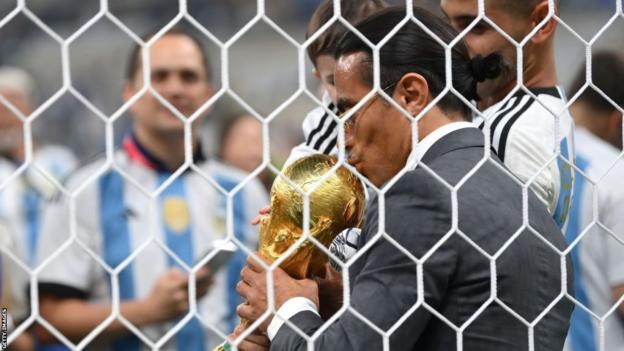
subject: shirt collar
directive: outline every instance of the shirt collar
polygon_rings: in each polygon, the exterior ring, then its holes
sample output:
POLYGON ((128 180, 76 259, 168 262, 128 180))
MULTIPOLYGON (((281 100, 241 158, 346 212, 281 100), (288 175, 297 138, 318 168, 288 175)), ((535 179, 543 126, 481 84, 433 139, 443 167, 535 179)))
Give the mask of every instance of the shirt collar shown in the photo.
POLYGON ((430 148, 438 141, 447 135, 455 131, 466 128, 474 128, 473 123, 463 121, 461 122, 453 122, 445 125, 435 130, 420 141, 418 143, 412 150, 408 159, 407 164, 410 170, 416 169, 419 163, 430 148))
MULTIPOLYGON (((157 172, 169 173, 173 172, 166 166, 166 164, 160 160, 145 148, 139 141, 134 133, 131 133, 125 137, 123 143, 123 150, 131 160, 157 172)), ((193 158, 194 163, 197 164, 205 161, 206 159, 201 146, 199 144, 195 151, 193 158)))

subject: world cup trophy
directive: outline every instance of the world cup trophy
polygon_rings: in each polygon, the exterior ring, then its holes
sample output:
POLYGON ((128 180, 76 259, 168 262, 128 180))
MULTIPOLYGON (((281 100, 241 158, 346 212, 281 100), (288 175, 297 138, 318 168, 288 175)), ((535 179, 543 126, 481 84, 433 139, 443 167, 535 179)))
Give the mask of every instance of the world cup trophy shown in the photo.
MULTIPOLYGON (((306 193, 312 191, 309 195, 309 235, 326 247, 330 245, 336 236, 345 229, 359 227, 362 221, 365 202, 364 189, 359 179, 342 166, 331 175, 323 178, 336 164, 336 158, 324 155, 313 155, 297 160, 282 173, 297 187, 292 186, 289 182, 281 177, 277 177, 271 188, 271 215, 264 216, 260 222, 259 252, 262 257, 272 262, 279 258, 304 235, 303 227, 304 213, 304 196, 295 187, 306 193)), ((310 241, 305 239, 280 265, 291 277, 298 279, 322 277, 325 271, 325 265, 328 261, 328 256, 310 241)), ((212 351, 228 351, 233 347, 226 342, 212 351)), ((243 319, 236 330, 244 330, 250 325, 251 321, 243 319)))

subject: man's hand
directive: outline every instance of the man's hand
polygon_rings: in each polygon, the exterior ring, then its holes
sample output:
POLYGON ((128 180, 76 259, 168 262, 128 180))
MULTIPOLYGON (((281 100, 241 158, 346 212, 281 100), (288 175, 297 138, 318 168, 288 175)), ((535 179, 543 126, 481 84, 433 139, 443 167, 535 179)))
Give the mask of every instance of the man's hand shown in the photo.
MULTIPOLYGON (((188 284, 188 276, 176 268, 172 268, 160 276, 150 294, 144 301, 145 311, 150 314, 154 323, 168 321, 176 318, 189 311, 188 284)), ((197 285, 197 298, 204 296, 207 292, 212 282, 208 278, 209 273, 208 268, 203 267, 196 273, 197 285)))
POLYGON ((35 340, 33 336, 30 332, 26 331, 21 334, 22 335, 17 336, 12 344, 10 349, 14 351, 34 351, 38 349, 35 346, 35 340))
POLYGON ((266 207, 260 209, 259 211, 259 215, 254 218, 251 223, 253 225, 257 225, 259 224, 262 217, 267 215, 270 214, 270 206, 266 206, 266 207))
MULTIPOLYGON (((616 286, 612 288, 613 303, 617 302, 624 294, 624 284, 616 286)), ((621 304, 617 309, 617 311, 623 319, 624 317, 624 304, 621 304)))
POLYGON ((325 267, 325 274, 324 278, 317 278, 316 280, 318 285, 320 306, 320 314, 323 319, 327 320, 333 316, 343 305, 343 282, 341 273, 333 269, 328 262, 325 267))
POLYGON ((202 267, 197 271, 195 275, 196 283, 196 295, 197 299, 201 298, 207 294, 213 284, 213 280, 210 274, 210 269, 207 267, 202 267))
MULTIPOLYGON (((267 336, 263 333, 257 330, 256 330, 237 345, 237 349, 240 351, 260 351, 269 350, 270 346, 270 342, 267 336)), ((228 340, 233 343, 234 340, 240 336, 244 330, 242 325, 238 325, 232 334, 228 335, 228 340)))
MULTIPOLYGON (((248 302, 242 304, 237 307, 237 314, 242 318, 252 320, 258 320, 267 310, 267 284, 266 282, 267 274, 261 264, 251 255, 247 260, 247 264, 241 272, 241 281, 237 284, 236 291, 248 302)), ((287 301, 291 298, 298 297, 305 297, 312 301, 318 308, 319 304, 318 287, 316 282, 308 279, 298 280, 292 278, 281 268, 277 267, 273 272, 275 307, 276 312, 287 301)), ((272 318, 266 318, 259 327, 260 331, 265 332, 272 318)), ((269 262, 262 260, 269 266, 269 262)), ((254 256, 260 257, 258 253, 254 256)))

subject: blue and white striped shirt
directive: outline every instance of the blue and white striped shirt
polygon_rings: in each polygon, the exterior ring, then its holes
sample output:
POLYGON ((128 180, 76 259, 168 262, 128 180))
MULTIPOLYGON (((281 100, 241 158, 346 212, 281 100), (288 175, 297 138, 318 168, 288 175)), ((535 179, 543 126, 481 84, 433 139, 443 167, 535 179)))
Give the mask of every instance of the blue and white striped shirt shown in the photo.
MULTIPOLYGON (((49 206, 45 214, 39 256, 40 261, 49 256, 71 236, 71 221, 75 221, 76 238, 112 269, 126 263, 130 256, 138 252, 118 276, 120 301, 147 298, 160 275, 179 264, 157 244, 160 243, 186 265, 192 266, 208 252, 215 240, 227 237, 227 198, 204 177, 212 179, 226 191, 230 191, 245 179, 245 173, 214 161, 194 160, 202 174, 191 170, 184 172, 157 196, 150 197, 173 174, 162 168, 132 136, 124 143, 124 150, 116 153, 114 162, 116 170, 106 170, 96 178, 91 177, 103 168, 104 160, 81 169, 67 185, 72 192, 81 187, 75 198, 75 216, 70 212, 71 199, 63 198, 49 206)), ((111 280, 106 270, 75 242, 44 268, 40 276, 40 294, 57 294, 87 299, 93 302, 111 302, 111 280)), ((228 265, 214 276, 214 284, 208 294, 198 302, 199 314, 206 323, 228 335, 238 321, 234 308, 242 301, 234 289, 247 255, 240 248, 228 265)), ((258 180, 250 179, 232 199, 233 235, 250 250, 256 251, 258 230, 249 223, 260 208, 268 203, 268 195, 258 180)), ((223 341, 194 317, 171 339, 166 343, 164 349, 179 350, 207 350, 223 341)), ((149 340, 156 342, 168 332, 178 321, 144 327, 140 330, 149 340)), ((135 336, 120 339, 102 348, 133 351, 146 348, 135 336)))

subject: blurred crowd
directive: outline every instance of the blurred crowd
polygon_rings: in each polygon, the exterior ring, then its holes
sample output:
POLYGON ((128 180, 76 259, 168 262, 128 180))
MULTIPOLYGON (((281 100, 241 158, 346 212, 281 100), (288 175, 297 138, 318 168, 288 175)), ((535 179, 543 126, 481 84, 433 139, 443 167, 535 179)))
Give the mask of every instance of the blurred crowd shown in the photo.
MULTIPOLYGON (((266 116, 286 100, 297 88, 298 76, 296 50, 266 25, 256 24, 249 33, 238 40, 229 51, 229 73, 232 89, 260 114, 266 116), (272 94, 266 95, 263 89, 266 85, 273 86, 272 94), (253 58, 253 64, 249 65, 249 58, 253 58)), ((118 92, 123 84, 123 69, 128 51, 132 45, 131 38, 104 17, 72 42, 69 48, 72 85, 106 116, 113 114, 122 104, 118 92)), ((34 106, 37 107, 55 94, 62 86, 62 69, 60 45, 26 16, 20 14, 0 29, 0 63, 21 68, 29 72, 37 82, 34 106)), ((72 149, 82 163, 95 157, 105 149, 104 124, 94 113, 69 94, 63 94, 33 124, 33 131, 36 138, 43 141, 64 145, 72 149), (81 132, 71 133, 70 139, 65 137, 67 130, 81 132)), ((256 2, 249 0, 225 1, 204 1, 190 0, 188 4, 189 13, 224 43, 256 15, 256 2)), ((28 8, 48 26, 63 38, 68 38, 99 11, 99 1, 85 1, 53 0, 49 1, 27 1, 28 8)), ((110 11, 135 33, 139 35, 166 24, 178 13, 177 1, 109 1, 110 11)), ((561 17, 587 40, 598 31, 614 13, 614 0, 562 1, 561 17)), ((271 139, 272 153, 277 165, 286 158, 289 147, 297 143, 296 137, 305 113, 314 106, 313 100, 301 97, 295 100, 270 123, 271 130, 282 137, 271 139)), ((266 14, 296 40, 303 41, 306 23, 319 0, 301 1, 274 0, 266 2, 266 14)), ((557 44, 558 68, 561 81, 568 85, 572 77, 570 70, 561 68, 582 65, 585 50, 577 39, 564 29, 560 29, 557 44)), ((207 146, 216 152, 216 146, 212 135, 224 118, 246 112, 243 107, 226 95, 215 103, 215 112, 207 122, 207 146)), ((594 48, 624 46, 621 26, 617 22, 594 43, 594 48)), ((205 39, 215 77, 215 84, 218 89, 221 83, 221 63, 220 48, 205 39)), ((115 122, 116 142, 120 142, 130 121, 126 114, 115 122)), ((311 73, 309 63, 305 71, 308 91, 315 92, 319 89, 311 73)), ((0 15, 8 14, 15 4, 10 1, 0 3, 0 15)), ((428 0, 418 4, 439 12, 437 1, 428 0)))
MULTIPOLYGON (((60 46, 27 17, 21 14, 0 29, 0 212, 7 215, 0 220, 0 245, 16 256, 2 255, 2 266, 11 268, 10 276, 3 276, 3 306, 9 306, 16 326, 29 319, 30 295, 28 268, 36 267, 38 259, 56 256, 38 276, 41 314, 68 339, 77 343, 111 314, 111 306, 77 300, 108 301, 115 285, 124 301, 118 306, 121 315, 132 324, 143 328, 153 343, 180 319, 181 313, 188 310, 188 275, 179 272, 194 266, 231 225, 239 242, 253 251, 258 229, 248 224, 259 209, 269 203, 268 193, 275 173, 259 167, 270 158, 270 163, 280 170, 295 146, 306 142, 301 128, 306 114, 319 105, 312 99, 302 95, 277 114, 265 130, 255 114, 268 117, 298 88, 297 52, 268 26, 260 24, 229 49, 229 87, 250 106, 243 106, 228 91, 208 108, 202 104, 220 91, 224 76, 219 47, 202 36, 200 30, 185 22, 150 48, 152 88, 172 105, 166 107, 151 93, 132 101, 142 87, 140 49, 106 17, 70 44, 71 83, 76 92, 59 97, 31 122, 28 117, 54 96, 64 81, 60 46), (93 238, 94 233, 141 233, 122 243, 93 238), (125 265, 114 284, 96 256, 111 268, 125 265), (104 161, 108 141, 116 149, 111 170, 104 161), (173 111, 196 118, 188 132, 173 111), (106 121, 130 100, 129 108, 107 129, 106 121), (152 231, 160 233, 170 253, 149 240, 152 231), (233 197, 224 195, 258 171, 233 197), (193 168, 177 175, 178 168, 188 165, 186 155, 192 155, 193 168), (76 235, 78 242, 64 246, 71 233, 76 235), (66 316, 83 314, 91 316, 88 320, 66 316), (225 215, 229 207, 234 209, 234 219, 225 215), (77 95, 85 97, 93 106, 86 106, 77 95), (139 250, 131 263, 125 261, 139 250), (133 288, 122 284, 137 281, 133 288), (176 66, 187 61, 189 66, 176 66)), ((579 129, 602 140, 598 143, 608 157, 621 153, 623 96, 619 84, 624 77, 624 53, 616 50, 596 50, 593 57, 593 82, 612 100, 591 89, 576 96, 585 84, 585 67, 579 55, 585 48, 558 43, 557 62, 568 98, 577 97, 570 110, 579 129)), ((194 272, 198 295, 206 296, 198 307, 217 311, 206 319, 226 334, 238 321, 233 309, 241 301, 233 290, 246 255, 238 253, 230 267, 217 273, 200 269, 194 272)), ((188 0, 188 8, 193 17, 224 42, 256 14, 255 0, 188 0)), ((27 7, 61 37, 67 38, 98 11, 99 1, 27 0, 27 7)), ((170 1, 110 1, 110 11, 139 36, 163 26, 178 13, 177 5, 170 1)), ((299 41, 305 38, 306 25, 320 0, 293 1, 267 1, 267 15, 299 41)), ((615 7, 613 0, 562 1, 561 12, 574 19, 581 14, 597 21, 584 25, 588 32, 600 27, 615 7)), ((15 350, 64 349, 47 328, 32 328, 15 341, 15 350)), ((320 101, 327 91, 317 62, 306 63, 307 88, 320 101)), ((183 344, 197 339, 201 323, 195 316, 166 347, 178 341, 178 349, 196 349, 193 344, 183 344)), ((110 321, 97 341, 107 343, 106 335, 129 335, 127 326, 117 319, 110 321)), ((622 49, 623 30, 616 26, 601 45, 604 49, 622 49)), ((610 297, 589 296, 606 301, 623 293, 624 279, 600 277, 618 289, 610 297)), ((137 348, 138 339, 122 337, 116 347, 129 350, 137 348)), ((0 6, 0 17, 13 7, 5 1, 0 6)), ((439 1, 427 1, 426 7, 439 11, 439 1)), ((212 330, 212 340, 220 340, 212 330)))

